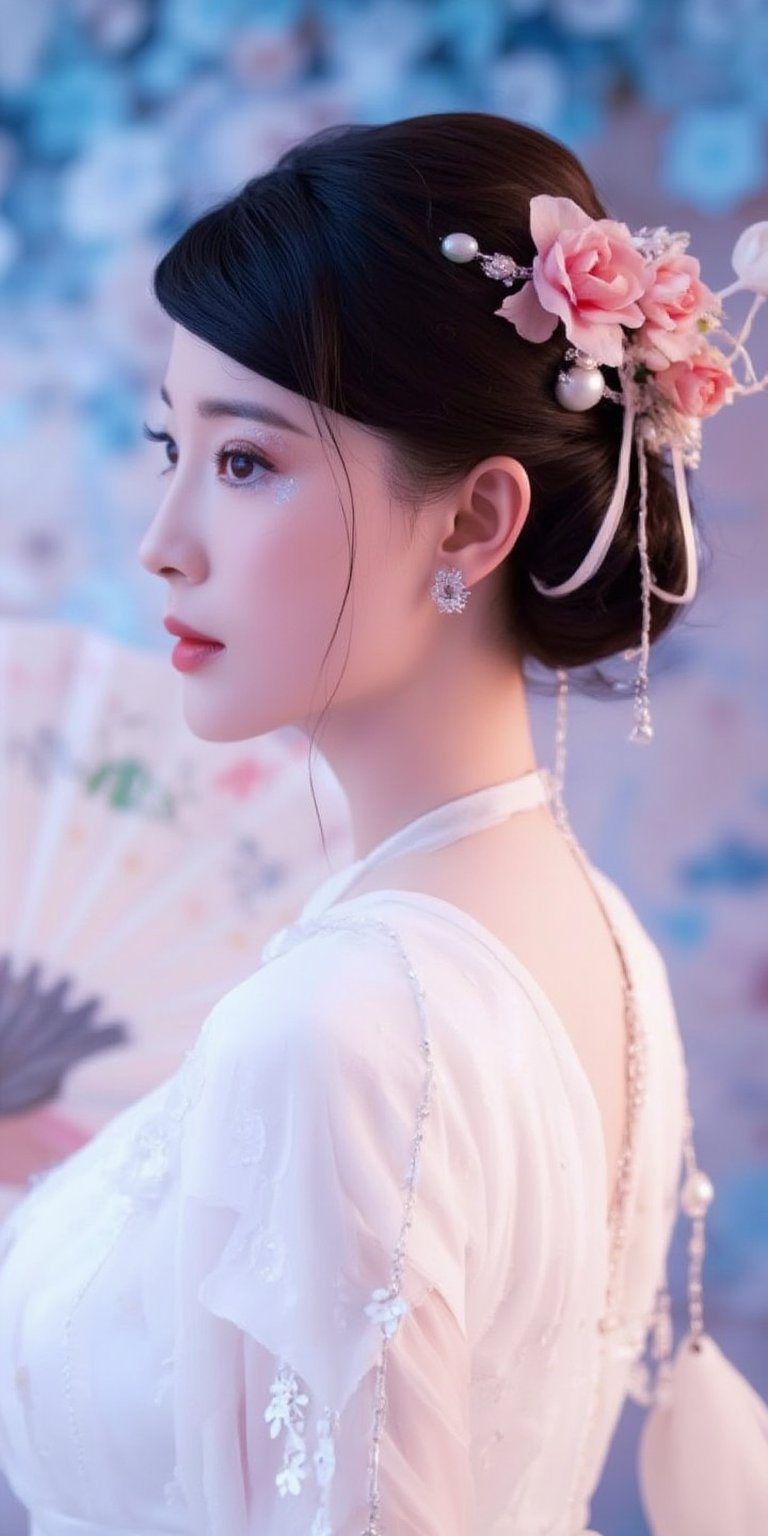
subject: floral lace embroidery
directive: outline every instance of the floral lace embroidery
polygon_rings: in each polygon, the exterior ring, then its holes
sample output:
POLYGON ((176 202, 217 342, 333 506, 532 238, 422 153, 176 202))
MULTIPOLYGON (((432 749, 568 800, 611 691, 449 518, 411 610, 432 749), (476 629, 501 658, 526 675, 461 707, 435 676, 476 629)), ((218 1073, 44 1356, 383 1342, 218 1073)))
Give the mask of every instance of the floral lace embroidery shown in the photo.
MULTIPOLYGON (((425 1122, 430 1112, 434 1072, 424 990, 397 929, 376 918, 347 916, 339 919, 325 916, 316 921, 299 921, 275 933, 262 950, 262 963, 287 953, 294 944, 318 932, 339 931, 381 935, 393 946, 406 972, 415 1002, 421 1028, 420 1049, 427 1065, 422 1094, 415 1113, 415 1130, 405 1184, 404 1218, 393 1256, 390 1284, 374 1288, 363 1310, 366 1316, 380 1328, 381 1348, 375 1376, 375 1398, 372 1432, 368 1460, 369 1482, 369 1518, 362 1536, 382 1536, 378 1481, 381 1438, 386 1410, 386 1369, 389 1344, 408 1310, 408 1303, 400 1295, 407 1232, 412 1222, 412 1209, 425 1122)), ((273 1401, 265 1412, 274 1438, 283 1422, 287 1431, 282 1468, 275 1477, 279 1491, 299 1493, 306 1471, 303 1407, 309 1402, 306 1394, 298 1393, 296 1378, 283 1360, 270 1389, 273 1401)), ((309 1536, 332 1536, 328 1512, 328 1494, 333 1471, 331 1436, 337 1424, 327 1413, 317 1422, 318 1445, 314 1466, 322 1489, 320 1501, 309 1536)))
MULTIPOLYGON (((203 1076, 201 1056, 198 1050, 197 1045, 188 1050, 180 1066, 169 1081, 156 1110, 145 1118, 131 1134, 110 1136, 107 1130, 101 1162, 103 1174, 112 1185, 134 1199, 155 1201, 169 1181, 173 1165, 173 1155, 180 1139, 183 1123, 202 1086, 203 1076)), ((122 1133, 122 1126, 114 1129, 122 1133)))
POLYGON ((281 1426, 285 1427, 286 1433, 282 1465, 276 1476, 276 1484, 282 1497, 287 1493, 298 1494, 307 1474, 304 1432, 304 1410, 309 1400, 307 1394, 300 1391, 297 1377, 285 1361, 280 1360, 277 1373, 270 1387, 270 1402, 265 1411, 264 1418, 270 1425, 270 1437, 274 1439, 279 1434, 281 1426))
POLYGON ((286 1253, 285 1240, 277 1230, 260 1223, 254 1227, 246 1227, 236 1230, 227 1249, 227 1259, 244 1259, 249 1270, 254 1271, 260 1278, 270 1282, 275 1282, 281 1277, 285 1265, 286 1253))
POLYGON ((333 1536, 328 1505, 330 1488, 335 1468, 335 1457, 334 1436, 339 1420, 338 1413, 326 1408, 325 1412, 317 1421, 316 1429, 317 1439, 317 1447, 313 1455, 313 1460, 316 1478, 320 1491, 319 1503, 310 1530, 310 1536, 333 1536))
MULTIPOLYGON (((270 1401, 264 1413, 264 1420, 270 1424, 270 1435, 274 1440, 283 1426, 286 1432, 282 1462, 275 1479, 280 1495, 299 1494, 308 1474, 305 1428, 305 1410, 309 1402, 309 1395, 300 1389, 298 1377, 282 1358, 270 1388, 270 1401)), ((312 1459, 316 1479, 320 1492, 319 1501, 308 1536, 332 1536, 328 1504, 330 1489, 336 1465, 334 1439, 339 1420, 339 1413, 327 1407, 316 1422, 317 1444, 312 1459)))

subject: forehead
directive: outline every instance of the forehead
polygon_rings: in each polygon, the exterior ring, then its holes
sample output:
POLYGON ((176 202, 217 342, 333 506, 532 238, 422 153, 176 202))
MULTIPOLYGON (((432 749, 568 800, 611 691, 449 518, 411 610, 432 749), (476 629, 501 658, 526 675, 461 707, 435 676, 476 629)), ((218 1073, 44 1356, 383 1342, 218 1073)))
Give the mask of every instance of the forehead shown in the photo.
POLYGON ((165 378, 160 386, 160 396, 171 409, 192 409, 203 419, 235 417, 257 421, 305 436, 316 435, 309 404, 302 396, 293 393, 241 364, 176 323, 165 378))
POLYGON ((326 408, 322 410, 303 396, 248 368, 175 322, 165 377, 160 386, 161 397, 173 412, 182 411, 204 422, 226 418, 257 422, 273 428, 286 442, 309 451, 313 443, 326 455, 330 449, 334 461, 339 454, 348 469, 387 480, 390 448, 386 434, 326 408))
POLYGON ((245 393, 268 395, 307 405, 302 396, 293 394, 266 377, 248 368, 175 322, 173 330, 165 380, 167 390, 185 398, 193 396, 198 385, 213 385, 230 393, 245 393))

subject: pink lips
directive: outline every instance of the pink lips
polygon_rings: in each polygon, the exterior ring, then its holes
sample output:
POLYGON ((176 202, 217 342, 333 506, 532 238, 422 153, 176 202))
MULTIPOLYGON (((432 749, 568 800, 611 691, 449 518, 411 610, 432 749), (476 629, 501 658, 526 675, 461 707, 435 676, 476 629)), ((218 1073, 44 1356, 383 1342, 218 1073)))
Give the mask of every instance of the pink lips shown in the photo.
POLYGON ((173 649, 171 659, 174 666, 180 671, 190 671, 198 667, 211 658, 221 653, 225 648, 220 642, 204 642, 192 641, 181 637, 173 649))
POLYGON ((168 632, 179 637, 171 656, 172 664, 179 670, 187 672, 193 670, 226 648, 223 643, 192 629, 174 616, 170 615, 162 620, 168 632))
POLYGON ((203 644, 221 645, 222 643, 215 638, 197 631, 185 624, 180 620, 171 615, 164 617, 163 623, 168 632, 179 637, 183 640, 203 644))

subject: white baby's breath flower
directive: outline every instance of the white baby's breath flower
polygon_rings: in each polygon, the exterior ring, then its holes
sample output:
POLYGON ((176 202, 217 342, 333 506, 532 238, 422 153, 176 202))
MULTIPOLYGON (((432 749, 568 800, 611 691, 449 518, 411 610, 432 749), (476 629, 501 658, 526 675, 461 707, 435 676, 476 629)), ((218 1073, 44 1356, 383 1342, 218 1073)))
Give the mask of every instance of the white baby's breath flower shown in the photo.
POLYGON ((732 266, 740 281, 741 286, 757 294, 768 296, 768 221, 759 221, 744 229, 736 242, 732 255, 732 266))

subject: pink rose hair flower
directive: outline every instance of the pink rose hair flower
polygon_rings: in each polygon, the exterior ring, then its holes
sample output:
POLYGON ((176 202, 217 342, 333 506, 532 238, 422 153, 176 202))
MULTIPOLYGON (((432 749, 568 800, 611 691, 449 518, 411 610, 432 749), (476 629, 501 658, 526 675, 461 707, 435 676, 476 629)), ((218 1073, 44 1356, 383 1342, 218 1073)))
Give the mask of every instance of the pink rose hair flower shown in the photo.
POLYGON ((721 312, 721 300, 700 280, 700 264, 696 258, 685 254, 680 244, 673 244, 650 266, 647 289, 638 301, 645 317, 645 323, 632 342, 648 369, 661 370, 692 355, 700 346, 702 332, 717 322, 721 312))
POLYGON ((671 363, 668 367, 654 375, 654 386, 676 410, 685 417, 705 418, 713 414, 732 400, 736 385, 736 380, 723 354, 715 348, 705 343, 686 359, 671 363))
POLYGON ((625 338, 621 327, 640 328, 647 318, 639 302, 649 282, 648 265, 625 224, 608 219, 592 219, 570 199, 540 194, 531 199, 531 233, 537 249, 532 268, 532 279, 516 294, 508 295, 495 313, 510 321, 525 340, 539 342, 549 339, 561 319, 570 343, 599 362, 617 367, 622 363, 625 338))

